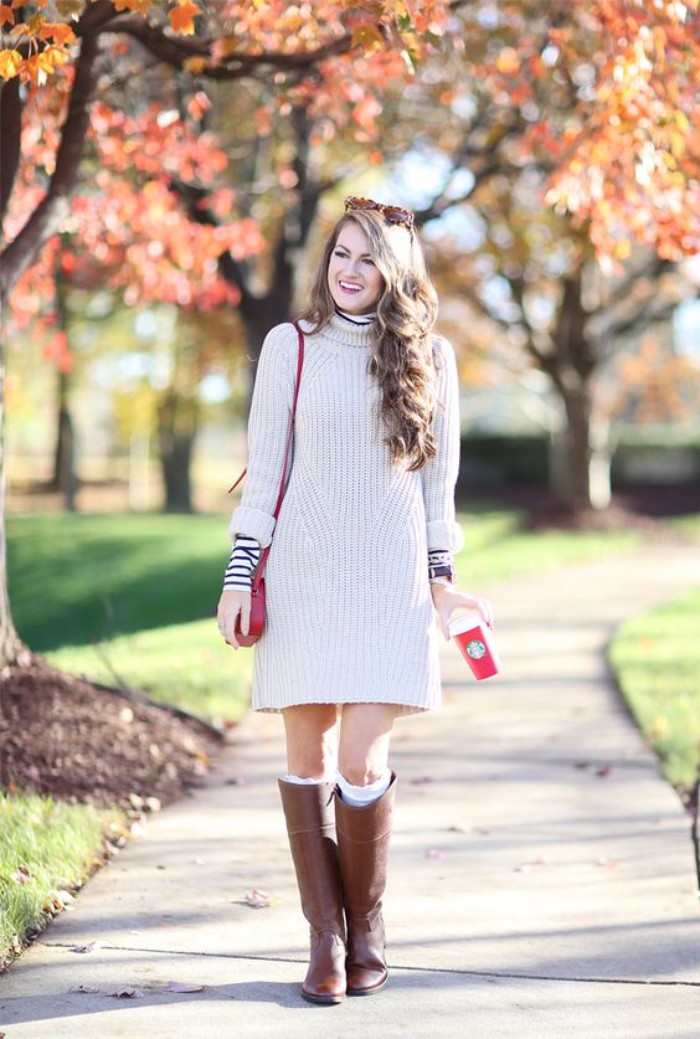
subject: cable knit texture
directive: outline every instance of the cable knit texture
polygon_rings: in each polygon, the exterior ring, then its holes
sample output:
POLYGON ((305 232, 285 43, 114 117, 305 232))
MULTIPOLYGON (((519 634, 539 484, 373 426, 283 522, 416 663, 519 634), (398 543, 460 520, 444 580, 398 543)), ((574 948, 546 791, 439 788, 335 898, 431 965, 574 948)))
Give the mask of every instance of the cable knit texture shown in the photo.
MULTIPOLYGON (((292 467, 266 568, 267 627, 255 647, 252 707, 269 712, 304 703, 380 702, 401 705, 406 714, 440 706, 438 636, 428 580, 427 553, 429 548, 460 549, 463 540, 455 520, 454 493, 459 461, 458 375, 452 346, 439 336, 433 340, 441 405, 434 421, 438 455, 417 473, 392 464, 379 414, 380 390, 367 370, 374 329, 353 326, 336 315, 320 333, 305 336, 305 359, 297 407, 292 467)), ((282 324, 268 333, 260 356, 248 428, 248 472, 240 506, 232 514, 229 533, 253 536, 266 546, 276 528, 273 514, 279 488, 296 372, 298 337, 292 324, 282 324)))

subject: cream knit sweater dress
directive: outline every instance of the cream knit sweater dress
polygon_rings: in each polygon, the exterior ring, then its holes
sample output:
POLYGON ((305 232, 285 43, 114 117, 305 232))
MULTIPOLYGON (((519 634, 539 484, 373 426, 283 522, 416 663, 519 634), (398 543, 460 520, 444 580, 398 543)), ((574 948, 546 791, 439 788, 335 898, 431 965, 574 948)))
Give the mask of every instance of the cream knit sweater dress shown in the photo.
POLYGON ((402 714, 438 707, 441 699, 437 628, 428 580, 427 553, 430 548, 460 549, 463 535, 455 520, 454 491, 459 461, 458 383, 454 353, 446 339, 434 338, 440 403, 434 426, 438 455, 416 473, 392 465, 378 414, 380 392, 368 370, 373 326, 357 326, 337 315, 319 333, 305 336, 305 356, 297 408, 291 473, 276 527, 273 514, 279 490, 296 373, 298 337, 292 324, 278 325, 266 337, 259 361, 248 427, 248 471, 240 506, 233 511, 229 531, 233 540, 238 532, 256 538, 263 547, 273 541, 266 567, 267 614, 265 631, 254 648, 252 703, 255 710, 278 711, 288 706, 311 703, 379 702, 400 705, 402 714))

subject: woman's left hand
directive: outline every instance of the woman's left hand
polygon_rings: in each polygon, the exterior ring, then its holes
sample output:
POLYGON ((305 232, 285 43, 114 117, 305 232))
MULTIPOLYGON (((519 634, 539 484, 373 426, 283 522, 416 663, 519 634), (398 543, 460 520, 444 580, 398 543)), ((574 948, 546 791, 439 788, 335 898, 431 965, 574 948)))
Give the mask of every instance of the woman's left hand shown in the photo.
POLYGON ((487 625, 493 628, 493 610, 489 601, 481 597, 466 593, 460 592, 456 586, 437 583, 431 583, 431 592, 434 606, 438 615, 441 630, 445 638, 449 641, 450 637, 448 626, 454 612, 459 607, 478 611, 487 625))

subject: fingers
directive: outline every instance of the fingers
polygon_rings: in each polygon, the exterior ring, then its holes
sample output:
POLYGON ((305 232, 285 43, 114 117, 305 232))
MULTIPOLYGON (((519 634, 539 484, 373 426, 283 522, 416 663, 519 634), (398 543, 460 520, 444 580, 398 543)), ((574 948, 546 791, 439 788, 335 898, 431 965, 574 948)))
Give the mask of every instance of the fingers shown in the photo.
POLYGON ((219 631, 226 642, 234 649, 240 648, 240 644, 236 634, 236 623, 240 613, 240 629, 239 636, 248 634, 250 625, 251 601, 250 593, 246 593, 236 590, 226 590, 222 593, 217 612, 217 616, 219 631))
POLYGON ((468 601, 469 606, 479 612, 483 620, 489 627, 493 627, 494 617, 494 613, 490 601, 481 597, 472 595, 468 595, 464 598, 468 601))
POLYGON ((489 600, 478 597, 475 597, 474 600, 476 607, 481 614, 486 624, 492 629, 494 625, 494 614, 492 606, 489 600))
MULTIPOLYGON (((236 638, 235 630, 237 617, 239 610, 234 611, 230 610, 220 611, 218 617, 218 624, 219 630, 226 643, 230 645, 235 649, 239 649, 239 644, 236 638)), ((244 630, 241 624, 241 629, 244 634, 247 634, 247 629, 244 630)))
POLYGON ((488 599, 468 593, 462 593, 455 589, 440 594, 436 607, 440 623, 440 628, 446 640, 450 641, 449 623, 455 612, 461 608, 466 608, 477 611, 486 625, 492 629, 494 625, 494 613, 492 605, 488 599))

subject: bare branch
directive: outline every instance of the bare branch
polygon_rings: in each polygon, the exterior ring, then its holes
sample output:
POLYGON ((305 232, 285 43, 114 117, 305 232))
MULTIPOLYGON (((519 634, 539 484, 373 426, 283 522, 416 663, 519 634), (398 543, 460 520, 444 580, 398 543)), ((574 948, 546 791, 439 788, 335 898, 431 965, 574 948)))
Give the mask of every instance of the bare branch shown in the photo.
POLYGON ((656 281, 660 275, 674 266, 671 262, 662 258, 655 253, 645 260, 641 267, 631 268, 627 271, 624 278, 614 287, 605 301, 605 306, 609 309, 627 301, 634 285, 640 280, 650 278, 656 281))
MULTIPOLYGON (((272 70, 287 72, 304 72, 328 58, 347 53, 353 46, 352 35, 348 33, 312 50, 293 53, 275 52, 257 53, 234 53, 224 58, 220 64, 207 64, 199 74, 213 80, 233 80, 247 76, 262 76, 272 70)), ((210 62, 213 40, 204 38, 171 37, 141 17, 130 15, 121 15, 111 20, 106 27, 108 31, 128 35, 137 40, 158 59, 176 68, 182 68, 188 59, 197 58, 210 62)))
POLYGON ((601 342, 609 344, 605 351, 609 353, 614 350, 614 340, 623 338, 652 325, 668 321, 678 305, 677 300, 673 299, 665 302, 660 307, 657 295, 653 293, 640 308, 630 315, 608 325, 604 332, 597 337, 601 342))

